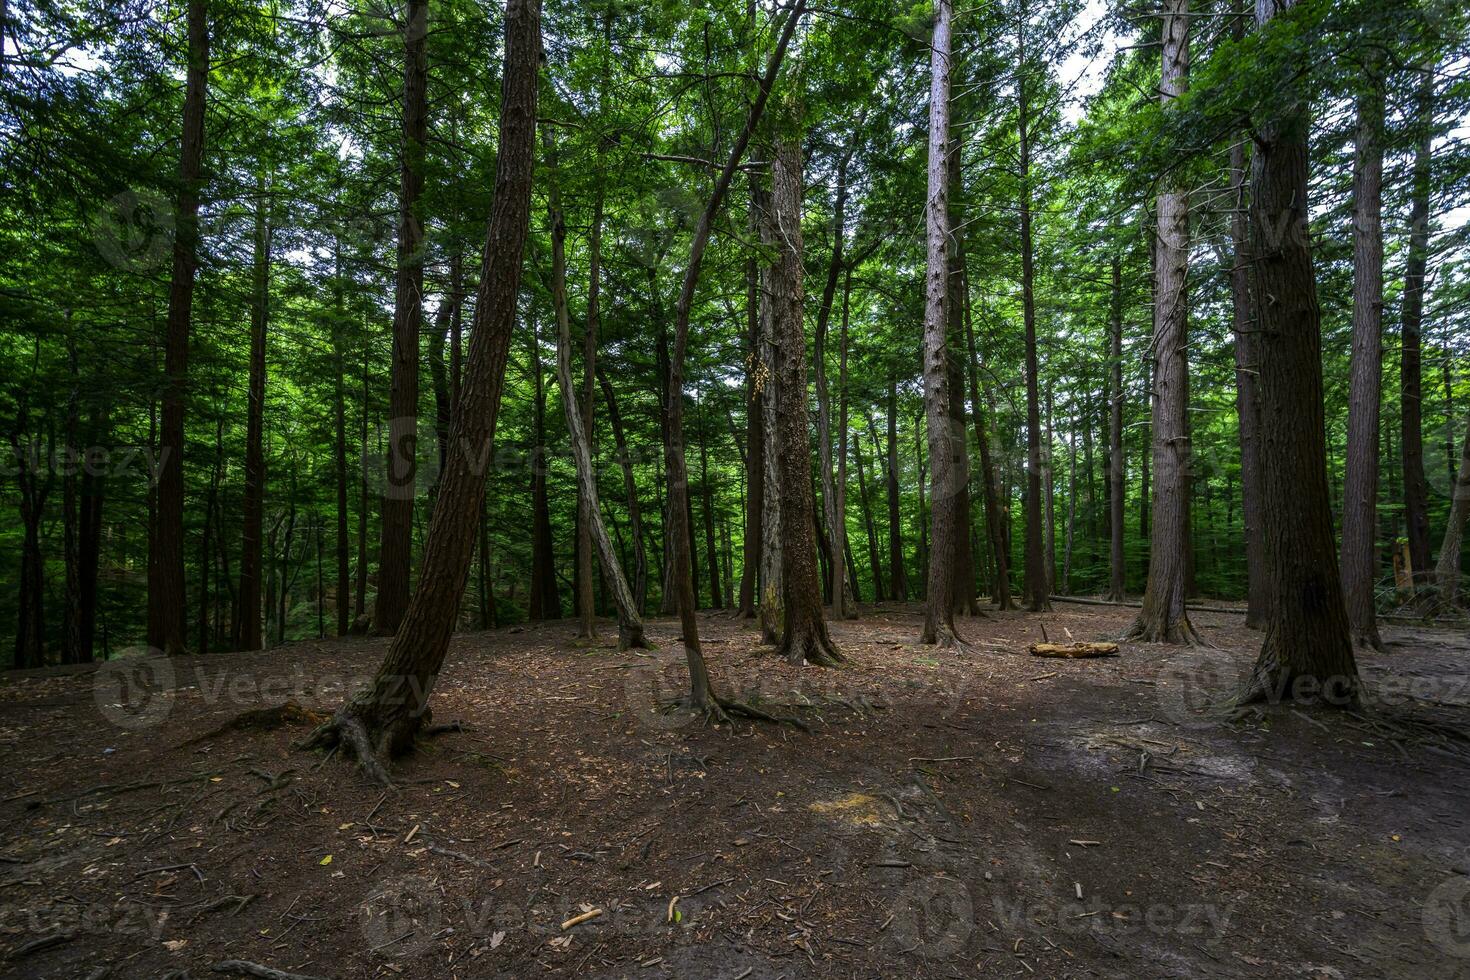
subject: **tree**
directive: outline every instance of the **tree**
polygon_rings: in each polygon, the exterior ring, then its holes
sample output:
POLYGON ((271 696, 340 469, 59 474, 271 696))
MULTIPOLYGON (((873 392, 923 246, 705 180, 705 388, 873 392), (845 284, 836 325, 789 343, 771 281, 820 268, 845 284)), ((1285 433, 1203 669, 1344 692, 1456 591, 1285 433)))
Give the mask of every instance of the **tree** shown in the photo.
MULTIPOLYGON (((1263 503, 1270 601, 1264 642, 1241 701, 1323 696, 1334 705, 1357 703, 1358 678, 1337 565, 1327 476, 1322 387, 1320 315, 1308 228, 1307 162, 1308 116, 1302 93, 1287 85, 1278 94, 1270 113, 1255 126, 1251 195, 1252 258, 1261 295, 1276 298, 1259 306, 1259 391, 1263 446, 1263 503)), ((1295 0, 1273 0, 1258 7, 1257 19, 1263 30, 1295 0)))
POLYGON ((1123 445, 1123 406, 1124 400, 1122 362, 1122 257, 1115 253, 1111 259, 1111 280, 1109 322, 1109 365, 1110 379, 1107 398, 1109 409, 1109 432, 1107 477, 1109 487, 1110 569, 1108 599, 1120 602, 1126 597, 1126 573, 1124 549, 1124 519, 1126 460, 1123 445))
MULTIPOLYGON (((1155 241, 1154 393, 1152 422, 1154 485, 1152 531, 1148 579, 1140 613, 1126 635, 1141 641, 1196 644, 1199 640, 1185 609, 1189 563, 1191 454, 1188 413, 1188 279, 1190 224, 1188 192, 1171 183, 1161 188, 1157 201, 1157 235, 1155 241)), ((1188 0, 1168 0, 1162 20, 1163 47, 1160 98, 1166 107, 1188 89, 1190 20, 1188 0)))
POLYGON ((428 132, 427 65, 428 0, 409 0, 404 27, 404 69, 397 258, 392 336, 393 341, 387 451, 381 509, 378 589, 372 623, 377 634, 390 635, 397 631, 407 609, 410 592, 413 517, 417 475, 417 428, 419 381, 419 338, 422 316, 424 230, 419 201, 423 193, 428 132))
POLYGON ((1020 190, 1021 283, 1025 347, 1027 466, 1024 590, 1028 607, 1033 612, 1049 611, 1051 584, 1047 577, 1043 541, 1042 467, 1039 365, 1035 316, 1032 166, 1031 111, 1027 57, 1028 6, 1023 2, 1017 21, 1018 41, 1017 101, 1018 167, 1020 190))
POLYGON ((1383 650, 1377 627, 1375 603, 1378 475, 1382 362, 1383 256, 1381 213, 1384 95, 1378 58, 1370 57, 1364 67, 1363 91, 1358 95, 1354 158, 1353 199, 1353 294, 1351 372, 1344 490, 1341 569, 1345 604, 1354 645, 1383 650))
POLYGON ((1413 121, 1416 137, 1410 180, 1410 222, 1402 305, 1400 365, 1400 441, 1405 517, 1410 560, 1415 579, 1422 578, 1429 568, 1430 556, 1427 482, 1423 464, 1421 359, 1423 315, 1429 244, 1434 76, 1433 62, 1423 66, 1413 102, 1413 121))
POLYGON ((204 115, 209 66, 208 0, 189 0, 186 18, 188 60, 180 146, 179 183, 165 339, 164 386, 156 518, 149 572, 150 644, 172 656, 185 650, 184 481, 183 465, 189 351, 195 281, 198 262, 198 215, 204 141, 204 115))
POLYGON ((388 784, 387 758, 408 751, 430 720, 428 702, 448 648, 458 606, 465 588, 487 470, 475 463, 474 453, 492 443, 521 281, 523 252, 528 232, 534 159, 538 71, 541 49, 539 0, 506 0, 505 48, 494 200, 486 236, 461 404, 452 424, 450 448, 426 542, 422 572, 401 624, 373 681, 304 741, 306 749, 347 744, 369 775, 388 784))
POLYGON ((1470 516, 1470 424, 1467 424, 1456 480, 1453 488, 1451 509, 1441 546, 1436 571, 1436 583, 1442 609, 1453 609, 1460 604, 1459 588, 1461 569, 1462 542, 1467 520, 1470 516))
POLYGON ((271 243, 270 219, 268 211, 269 191, 264 176, 260 174, 256 184, 253 253, 253 284, 251 307, 246 452, 242 508, 243 526, 238 601, 234 624, 234 646, 241 651, 263 649, 262 622, 262 537, 266 468, 263 443, 267 335, 269 322, 271 243))
POLYGON ((966 443, 962 421, 958 423, 950 408, 951 400, 960 398, 960 392, 952 389, 948 345, 951 263, 949 153, 959 151, 950 145, 949 129, 953 8, 951 0, 937 0, 931 48, 931 75, 926 213, 927 263, 923 353, 925 407, 931 475, 932 530, 925 619, 919 642, 949 648, 962 643, 954 627, 955 571, 960 537, 968 533, 959 511, 960 491, 968 482, 966 443))

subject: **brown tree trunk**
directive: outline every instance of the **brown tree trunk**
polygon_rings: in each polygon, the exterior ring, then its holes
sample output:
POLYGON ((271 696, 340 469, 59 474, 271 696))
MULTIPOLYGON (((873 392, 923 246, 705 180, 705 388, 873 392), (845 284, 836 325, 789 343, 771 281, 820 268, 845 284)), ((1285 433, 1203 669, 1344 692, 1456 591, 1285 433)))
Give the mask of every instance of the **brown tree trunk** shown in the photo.
MULTIPOLYGON (((1154 351, 1152 422, 1154 489, 1148 577, 1141 608, 1126 637, 1145 642, 1197 644, 1199 639, 1184 608, 1188 589, 1189 537, 1189 504, 1191 461, 1188 410, 1188 278, 1190 223, 1188 192, 1170 182, 1161 188, 1157 200, 1157 231, 1153 249, 1155 286, 1154 351)), ((1161 101, 1165 111, 1188 89, 1190 24, 1188 0, 1168 0, 1162 23, 1163 39, 1161 101)))
MULTIPOLYGON (((761 576, 765 478, 764 391, 755 368, 761 356, 761 279, 759 260, 753 253, 746 263, 746 304, 749 376, 747 384, 746 425, 746 443, 748 447, 745 463, 746 482, 742 569, 737 607, 734 614, 736 619, 752 619, 756 617, 756 597, 761 576)), ((754 176, 751 180, 750 230, 752 239, 760 238, 760 195, 754 176)))
POLYGON ((965 299, 964 322, 969 364, 968 372, 973 422, 976 433, 986 518, 986 528, 993 566, 992 573, 992 596, 999 610, 1009 610, 1015 608, 1011 593, 1009 551, 997 482, 997 472, 992 459, 989 436, 981 400, 979 383, 980 365, 972 317, 969 307, 967 269, 961 252, 961 273, 964 280, 965 299))
MULTIPOLYGON (((105 475, 99 468, 84 464, 81 475, 79 530, 79 619, 80 643, 78 656, 81 662, 91 662, 95 657, 98 585, 102 538, 102 516, 106 485, 105 475)), ((103 408, 91 426, 91 437, 98 444, 106 444, 109 426, 107 410, 103 408)))
MULTIPOLYGON (((868 544, 869 562, 874 588, 874 602, 881 602, 885 600, 885 593, 880 552, 871 499, 868 488, 869 484, 866 474, 866 464, 862 452, 862 440, 860 436, 853 439, 852 443, 858 476, 859 494, 868 544)), ((870 418, 868 424, 868 431, 876 452, 877 442, 870 418)))
POLYGON ((335 602, 337 636, 347 636, 351 628, 350 605, 349 554, 350 548, 346 416, 346 375, 345 314, 343 306, 340 259, 337 255, 335 284, 336 316, 333 322, 332 335, 334 377, 333 400, 335 505, 335 555, 336 569, 335 602))
POLYGON ((353 618, 355 631, 366 628, 367 618, 365 608, 368 565, 369 488, 367 478, 369 416, 368 396, 369 364, 369 347, 364 343, 363 356, 362 393, 359 438, 360 450, 359 454, 357 564, 356 568, 353 618))
POLYGON ((539 621, 561 618, 559 590, 555 570, 555 556, 547 487, 548 467, 546 456, 545 395, 540 354, 540 344, 536 320, 532 314, 530 352, 533 386, 533 445, 531 454, 532 542, 532 560, 528 615, 531 620, 539 621))
POLYGON ((927 264, 922 358, 926 424, 932 480, 932 530, 926 593, 926 615, 918 642, 952 648, 962 642, 954 626, 956 565, 962 537, 967 538, 969 533, 960 523, 960 491, 969 482, 963 425, 951 410, 951 402, 961 396, 952 386, 948 347, 953 263, 950 221, 949 123, 950 119, 952 0, 937 0, 932 40, 926 208, 927 264))
POLYGON ((406 10, 398 233, 388 434, 381 507, 378 587, 373 616, 373 630, 380 635, 396 634, 409 602, 412 552, 412 538, 417 472, 417 419, 419 380, 419 337, 422 314, 423 267, 423 222, 419 202, 423 191, 427 140, 427 34, 428 0, 409 0, 406 10))
MULTIPOLYGON (((801 234, 802 168, 801 147, 796 138, 787 136, 775 145, 772 167, 772 214, 777 233, 777 260, 771 271, 772 316, 776 350, 777 438, 772 447, 779 474, 781 503, 781 540, 784 625, 778 652, 793 664, 834 665, 844 660, 828 636, 823 610, 821 584, 816 564, 815 515, 811 485, 807 400, 806 348, 803 324, 804 301, 801 234)), ((842 569, 841 557, 835 554, 829 566, 842 569)))
MULTIPOLYGON (((70 311, 68 311, 66 344, 71 385, 68 395, 64 427, 63 482, 63 549, 65 592, 65 605, 63 613, 62 662, 70 664, 91 662, 91 649, 83 647, 81 618, 82 614, 80 532, 79 471, 82 465, 82 449, 79 445, 81 383, 77 352, 70 311)), ((206 576, 208 566, 206 561, 203 569, 206 576)))
POLYGON ((1234 202, 1230 225, 1233 259, 1230 275, 1234 353, 1237 380, 1236 401, 1241 457, 1241 487, 1247 581, 1246 627, 1256 629, 1265 628, 1267 598, 1261 489, 1262 481, 1261 440, 1258 393, 1259 357, 1257 352, 1259 328, 1256 324, 1252 298, 1247 190, 1246 142, 1242 137, 1231 149, 1230 163, 1234 202))
POLYGON ((702 403, 697 403, 699 414, 699 446, 703 525, 705 534, 706 556, 709 580, 710 609, 723 608, 720 568, 720 553, 716 543, 714 510, 712 486, 709 480, 706 419, 702 403))
MULTIPOLYGON (((760 326, 759 375, 763 380, 761 425, 763 450, 760 478, 762 483, 761 556, 759 583, 759 621, 762 645, 778 646, 784 633, 782 531, 783 508, 779 464, 778 418, 780 409, 780 392, 775 380, 779 366, 777 358, 778 340, 775 334, 773 268, 764 264, 760 270, 759 322, 760 326)), ((762 189, 756 194, 760 239, 768 254, 775 254, 777 239, 769 191, 762 189)))
POLYGON ((1123 305, 1121 275, 1121 255, 1114 253, 1111 262, 1111 288, 1109 370, 1111 381, 1108 395, 1109 419, 1108 471, 1110 531, 1110 570, 1108 598, 1119 603, 1125 598, 1126 569, 1124 549, 1125 528, 1124 524, 1126 459, 1123 446, 1123 407, 1124 403, 1122 357, 1123 305))
POLYGON ((1381 212, 1383 149, 1384 94, 1376 57, 1364 67, 1363 89, 1358 96, 1353 179, 1353 328, 1350 367, 1349 406, 1343 512, 1341 571, 1345 605, 1353 644, 1382 651, 1375 609, 1377 510, 1376 506, 1379 480, 1380 412, 1382 364, 1383 254, 1381 212))
MULTIPOLYGON (((595 438, 594 419, 596 356, 600 318, 601 243, 603 214, 603 185, 599 166, 589 246, 589 286, 587 315, 583 340, 583 360, 582 425, 589 466, 595 488, 595 472, 590 468, 595 438)), ((578 502, 579 514, 577 548, 577 582, 576 599, 579 637, 592 638, 596 637, 593 556, 594 545, 601 556, 602 542, 594 543, 595 525, 601 525, 602 517, 586 494, 580 494, 578 502)), ((624 648, 625 639, 634 635, 642 643, 641 620, 629 601, 626 607, 619 600, 620 648, 624 648)), ((604 558, 604 568, 615 567, 622 573, 608 542, 608 553, 604 558)), ((606 530, 604 526, 600 534, 606 539, 606 530)), ((627 593, 626 579, 621 592, 627 593)))
MULTIPOLYGON (((1260 295, 1274 300, 1259 305, 1259 380, 1264 469, 1263 496, 1270 593, 1268 624, 1260 655, 1241 700, 1271 700, 1322 695, 1331 704, 1349 704, 1357 701, 1358 678, 1338 573, 1327 479, 1321 359, 1320 319, 1308 230, 1308 114, 1302 96, 1288 88, 1277 96, 1278 113, 1257 121, 1251 195, 1253 255, 1260 295)), ((1289 6, 1293 0, 1276 0, 1257 7, 1260 23, 1289 6)))
POLYGON ((240 582, 237 601, 237 649, 249 651, 263 649, 262 622, 262 532, 266 470, 263 448, 263 407, 266 383, 266 350, 269 319, 269 301, 272 240, 268 210, 268 188, 263 176, 257 180, 253 262, 253 291, 251 309, 250 355, 247 395, 247 423, 242 516, 242 550, 240 558, 240 582))
POLYGON ((963 469, 963 481, 954 472, 948 477, 954 492, 951 503, 955 546, 952 600, 955 613, 974 616, 981 615, 977 597, 976 552, 973 541, 973 524, 964 396, 965 386, 965 362, 959 350, 968 314, 968 289, 965 275, 963 217, 959 202, 962 191, 962 166, 963 144, 958 138, 951 138, 946 162, 948 199, 946 265, 946 357, 949 430, 948 437, 963 469))
POLYGON ((506 0, 505 52, 494 197, 475 305, 474 322, 460 409, 452 423, 451 452, 430 526, 419 585, 372 685, 351 700, 306 743, 312 747, 346 741, 372 776, 387 783, 384 757, 410 749, 416 735, 429 719, 428 700, 447 650, 468 575, 474 543, 473 533, 488 472, 475 459, 492 444, 520 284, 524 246, 528 231, 534 158, 537 76, 540 59, 539 0, 506 0))
POLYGON ((1411 175, 1409 238, 1404 281, 1400 370, 1401 398, 1401 441, 1404 505, 1411 566, 1417 582, 1429 572, 1430 552, 1427 482, 1423 465, 1421 349, 1429 239, 1429 199, 1431 191, 1431 163, 1434 85, 1432 64, 1424 66, 1414 103, 1412 123, 1417 135, 1411 175))
POLYGON ((150 645, 172 655, 185 653, 184 486, 183 465, 188 363, 194 286, 198 260, 198 214, 204 140, 204 120, 209 57, 208 0, 189 0, 187 7, 188 60, 180 148, 179 185, 165 341, 165 380, 160 437, 160 471, 157 487, 156 525, 154 531, 154 573, 150 578, 149 597, 150 645))
POLYGON ((1019 20, 1018 127, 1019 172, 1021 193, 1020 218, 1023 320, 1024 324, 1027 409, 1027 474, 1025 559, 1023 589, 1028 607, 1033 612, 1049 611, 1050 584, 1047 580, 1043 541, 1041 431, 1039 384, 1039 366, 1035 318, 1031 172, 1030 105, 1025 69, 1027 55, 1026 14, 1024 9, 1019 20))

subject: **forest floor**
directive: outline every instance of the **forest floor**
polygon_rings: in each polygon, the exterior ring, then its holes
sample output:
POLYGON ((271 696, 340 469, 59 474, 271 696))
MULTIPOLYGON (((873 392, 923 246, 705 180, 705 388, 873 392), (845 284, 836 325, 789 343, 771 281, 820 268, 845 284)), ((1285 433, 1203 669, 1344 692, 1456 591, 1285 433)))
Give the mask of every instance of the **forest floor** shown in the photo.
POLYGON ((700 628, 720 689, 801 718, 812 731, 752 722, 709 728, 652 707, 684 686, 674 622, 652 622, 653 657, 617 653, 610 623, 599 645, 574 642, 571 622, 457 636, 433 700, 436 720, 465 724, 395 766, 396 790, 385 793, 347 761, 292 751, 311 719, 219 729, 243 711, 291 702, 326 713, 375 669, 387 641, 354 639, 153 663, 151 697, 126 666, 19 673, 0 682, 0 976, 73 978, 204 978, 223 959, 325 978, 572 976, 773 980, 779 977, 1470 977, 1470 754, 1445 729, 1470 729, 1470 636, 1417 626, 1386 628, 1388 652, 1360 663, 1378 704, 1370 715, 1279 708, 1227 721, 1199 707, 1249 668, 1260 640, 1234 614, 1195 614, 1213 650, 1124 644, 1120 658, 1070 661, 1027 656, 1044 623, 1051 640, 1113 638, 1133 610, 1059 603, 1051 614, 962 621, 970 650, 944 654, 916 646, 919 607, 864 607, 864 618, 831 626, 851 665, 838 671, 786 666, 758 645, 754 625, 701 613, 700 628))

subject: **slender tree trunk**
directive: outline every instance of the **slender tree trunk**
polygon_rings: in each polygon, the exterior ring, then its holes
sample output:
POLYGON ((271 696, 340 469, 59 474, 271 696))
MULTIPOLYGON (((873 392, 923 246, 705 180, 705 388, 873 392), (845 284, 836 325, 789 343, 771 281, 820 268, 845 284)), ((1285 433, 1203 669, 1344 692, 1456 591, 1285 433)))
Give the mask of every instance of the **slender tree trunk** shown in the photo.
MULTIPOLYGON (((759 620, 762 645, 779 646, 784 631, 783 540, 782 529, 783 507, 779 462, 778 418, 781 394, 775 380, 779 367, 777 357, 778 339, 775 333, 773 268, 764 264, 760 270, 759 318, 760 322, 759 373, 763 380, 761 425, 763 442, 761 545, 759 620)), ((760 190, 756 198, 762 246, 771 253, 775 253, 777 240, 769 190, 760 190)))
POLYGON ((365 610, 368 567, 369 488, 367 477, 369 416, 369 347, 365 342, 363 350, 362 395, 359 435, 360 451, 359 456, 357 561, 354 602, 354 631, 365 630, 367 625, 367 615, 365 610))
POLYGON ((932 41, 926 215, 927 264, 922 358, 926 423, 932 481, 932 544, 926 590, 926 614, 919 641, 948 648, 962 643, 954 626, 956 565, 962 537, 968 537, 959 512, 960 492, 968 483, 964 430, 949 406, 961 396, 952 386, 948 347, 953 261, 950 222, 950 167, 946 156, 959 150, 958 144, 951 146, 949 137, 953 0, 937 0, 932 41))
MULTIPOLYGON (((81 662, 92 662, 95 656, 99 566, 102 541, 102 516, 106 485, 105 473, 83 461, 79 529, 79 640, 78 657, 81 662)), ((106 444, 109 430, 109 415, 104 408, 94 418, 91 430, 92 437, 99 444, 106 444)))
POLYGON ((1124 524, 1126 459, 1123 444, 1123 409, 1124 403, 1122 357, 1123 308, 1121 274, 1121 255, 1114 253, 1111 262, 1110 363, 1108 473, 1110 522, 1110 572, 1108 598, 1114 601, 1124 601, 1126 586, 1126 569, 1124 549, 1125 528, 1124 524))
POLYGON ((965 388, 965 361, 960 351, 968 310, 968 298, 964 258, 965 239, 963 230, 964 220, 960 202, 962 191, 962 142, 951 135, 945 164, 947 185, 946 286, 946 348, 948 435, 951 450, 962 472, 951 472, 947 480, 952 488, 950 504, 955 538, 952 601, 955 614, 981 615, 977 597, 976 562, 974 543, 964 394, 965 388))
POLYGON ((858 587, 856 567, 847 531, 847 512, 849 421, 848 382, 851 283, 852 266, 847 263, 844 273, 839 343, 837 472, 834 499, 834 525, 837 544, 848 565, 847 584, 852 594, 848 618, 858 618, 858 604, 861 600, 858 587))
POLYGON ((247 423, 242 520, 243 526, 237 611, 239 620, 237 649, 249 651, 263 649, 261 597, 264 569, 261 549, 266 469, 263 447, 263 412, 266 382, 266 351, 269 322, 270 270, 272 259, 272 239, 268 210, 269 188, 263 174, 256 182, 256 211, 255 215, 249 373, 247 392, 247 423))
POLYGON ((1460 604, 1459 587, 1461 572, 1462 541, 1467 519, 1470 515, 1470 424, 1467 425, 1456 481, 1453 487, 1451 508, 1440 550, 1436 573, 1436 583, 1442 609, 1452 609, 1460 604))
POLYGON ((709 591, 712 609, 723 609, 720 570, 720 553, 716 543, 713 492, 709 478, 707 444, 707 426, 703 405, 697 403, 699 414, 699 448, 703 519, 706 547, 706 557, 709 576, 709 591))
POLYGON ((636 485, 626 438, 614 391, 603 370, 599 367, 596 375, 602 389, 614 438, 616 453, 623 475, 625 499, 629 515, 629 532, 632 539, 635 569, 633 590, 634 606, 640 616, 646 608, 648 585, 648 569, 644 538, 644 528, 636 485))
MULTIPOLYGON (((1308 114, 1302 94, 1288 89, 1278 94, 1278 113, 1257 121, 1251 195, 1253 258, 1260 294, 1275 301, 1259 305, 1259 381, 1264 467, 1263 496, 1271 595, 1265 639, 1242 701, 1321 696, 1334 705, 1357 701, 1358 677, 1341 589, 1327 482, 1322 389, 1320 319, 1308 230, 1308 114)), ((1259 23, 1288 8, 1292 0, 1276 0, 1258 6, 1259 23)))
POLYGON ((1353 189, 1353 327, 1343 514, 1341 572, 1345 603, 1353 643, 1382 651, 1375 609, 1377 507, 1379 475, 1382 361, 1383 257, 1381 206, 1383 153, 1384 95, 1377 58, 1370 55, 1372 62, 1364 66, 1364 88, 1358 96, 1353 189))
POLYGON ((1430 554, 1427 482, 1423 465, 1421 351, 1429 236, 1434 82, 1432 62, 1424 66, 1414 103, 1412 124, 1417 135, 1411 175, 1410 196, 1410 226, 1402 305, 1402 327, 1400 373, 1401 395, 1401 429, 1400 440, 1404 486, 1404 505, 1411 566, 1417 582, 1429 571, 1430 554))
MULTIPOLYGON (((755 369, 761 358, 761 277, 759 259, 753 254, 746 261, 746 306, 748 351, 747 356, 748 371, 746 411, 745 512, 742 552, 742 569, 737 607, 734 614, 736 619, 752 619, 756 617, 756 598, 761 576, 765 478, 764 388, 755 369)), ((761 199, 756 179, 751 177, 750 229, 752 239, 759 239, 761 232, 761 199)))
POLYGON ((156 631, 149 636, 149 644, 172 656, 185 652, 184 487, 183 465, 188 363, 194 286, 198 260, 198 215, 204 141, 204 118, 209 59, 208 0, 188 0, 187 9, 188 60, 180 148, 179 185, 165 341, 165 381, 160 442, 160 473, 157 486, 157 509, 155 535, 156 563, 149 590, 150 620, 156 631))
MULTIPOLYGON (((1155 306, 1152 423, 1154 490, 1148 576, 1141 610, 1126 636, 1145 642, 1197 644, 1200 640, 1186 612, 1190 542, 1189 504, 1191 465, 1188 407, 1188 273, 1190 238, 1189 193, 1170 182, 1160 188, 1157 200, 1157 231, 1154 243, 1155 306)), ((1190 17, 1187 0, 1168 0, 1162 23, 1163 40, 1161 102, 1166 112, 1188 90, 1190 17)))
POLYGON ((1057 588, 1055 497, 1055 476, 1053 456, 1054 434, 1054 406, 1052 381, 1048 379, 1045 386, 1044 397, 1045 411, 1042 450, 1042 471, 1045 541, 1045 556, 1048 582, 1051 589, 1057 588))
POLYGON ((336 629, 338 636, 346 636, 350 631, 351 624, 349 600, 349 552, 350 548, 346 419, 346 348, 344 334, 346 324, 343 304, 340 259, 338 254, 335 288, 336 312, 332 332, 334 377, 333 400, 335 508, 335 551, 336 573, 335 595, 336 629))
POLYGON ((1010 556, 997 479, 997 469, 993 461, 985 415, 981 400, 979 383, 980 363, 968 297, 969 282, 962 252, 961 265, 965 294, 964 322, 969 363, 970 399, 978 449, 985 509, 987 535, 994 567, 992 571, 993 599, 1000 610, 1014 609, 1010 584, 1010 556))
POLYGON ((1241 457, 1241 493, 1247 580, 1247 603, 1246 624, 1249 628, 1263 629, 1266 621, 1267 587, 1263 532, 1262 471, 1259 397, 1257 392, 1259 371, 1258 334, 1252 299, 1247 189, 1246 141, 1242 137, 1231 148, 1230 162, 1234 204, 1230 225, 1234 257, 1230 277, 1236 375, 1236 401, 1241 457))
MULTIPOLYGON (((574 455, 583 520, 590 546, 596 547, 606 582, 613 592, 619 622, 619 650, 650 647, 644 636, 640 611, 636 605, 602 518, 596 476, 586 424, 590 414, 582 410, 572 374, 572 343, 566 284, 565 225, 561 208, 559 184, 549 130, 546 137, 551 175, 548 185, 550 223, 552 231, 552 269, 551 288, 558 329, 557 356, 557 377, 562 390, 565 415, 574 455)), ((580 584, 587 594, 579 595, 580 614, 582 618, 582 636, 590 636, 590 589, 592 569, 583 567, 580 584)))
MULTIPOLYGON (((595 471, 591 466, 595 438, 594 419, 596 356, 600 318, 601 243, 603 215, 603 193, 602 170, 599 165, 596 181, 596 192, 589 244, 589 284, 587 316, 583 340, 583 359, 582 426, 589 464, 588 468, 595 485, 595 471)), ((579 494, 577 590, 578 635, 587 639, 596 637, 593 556, 595 525, 601 523, 601 513, 594 510, 589 495, 579 494)), ((637 623, 637 639, 642 642, 641 619, 629 603, 626 608, 619 601, 620 649, 632 629, 631 623, 637 623)), ((620 576, 621 570, 609 542, 603 568, 617 567, 620 576)), ((595 546, 601 554, 602 542, 597 542, 595 546)), ((628 592, 625 579, 621 591, 628 592)), ((608 537, 604 526, 602 538, 608 537)))
MULTIPOLYGON (((858 477, 859 495, 867 538, 870 568, 873 584, 875 602, 884 602, 885 596, 881 559, 866 471, 866 465, 862 452, 862 440, 860 436, 852 440, 858 477)), ((871 419, 868 420, 868 430, 876 451, 877 442, 873 430, 871 419)))
POLYGON ((906 602, 908 598, 908 586, 903 546, 898 473, 897 426, 897 395, 896 378, 890 368, 887 398, 887 436, 885 466, 885 477, 887 488, 890 569, 889 582, 893 599, 900 602, 906 602))
POLYGON ((475 463, 476 454, 491 447, 520 286, 523 251, 529 225, 536 117, 536 96, 540 46, 538 0, 506 0, 505 49, 495 187, 478 290, 461 409, 452 423, 451 452, 430 526, 419 585, 373 683, 341 708, 332 721, 308 740, 309 747, 347 742, 373 777, 388 782, 383 757, 410 749, 419 730, 429 721, 428 700, 447 650, 468 575, 474 540, 472 533, 485 488, 487 469, 475 463))
POLYGON ((1071 576, 1077 513, 1077 457, 1078 425, 1082 423, 1074 417, 1069 443, 1069 469, 1067 499, 1067 507, 1063 564, 1061 574, 1056 587, 1059 594, 1066 595, 1071 593, 1071 576))
MULTIPOLYGON (((70 311, 68 311, 66 344, 71 385, 68 395, 64 427, 64 445, 62 484, 63 494, 63 549, 65 592, 65 605, 63 613, 62 662, 70 664, 91 662, 90 648, 83 649, 81 616, 82 612, 79 495, 78 489, 82 452, 79 442, 81 383, 77 352, 70 311)), ((207 576, 207 562, 204 567, 207 576)))
POLYGON ((417 432, 419 337, 422 315, 424 219, 420 211, 427 147, 427 34, 428 0, 409 0, 406 12, 398 234, 387 451, 381 507, 378 586, 373 617, 373 630, 380 635, 396 634, 409 602, 417 467, 417 432))
POLYGON ((1028 607, 1033 612, 1049 611, 1050 584, 1047 580, 1043 538, 1041 432, 1038 355, 1035 318, 1031 172, 1030 101, 1026 76, 1028 11, 1024 4, 1018 23, 1019 45, 1018 70, 1018 143, 1021 196, 1020 217, 1022 272, 1022 298, 1025 346, 1025 363, 1027 394, 1027 474, 1025 564, 1023 589, 1028 607))
POLYGON ((531 319, 530 351, 533 385, 533 432, 531 497, 532 501, 532 565, 528 617, 537 621, 561 618, 559 590, 555 572, 554 545, 547 490, 548 468, 546 456, 545 395, 540 354, 540 342, 534 314, 531 319))
POLYGON ((22 521, 22 544, 18 601, 18 617, 12 667, 19 669, 42 666, 45 662, 47 632, 44 611, 44 561, 40 541, 40 527, 47 499, 54 485, 54 469, 49 465, 50 449, 30 439, 28 411, 22 400, 10 438, 15 461, 20 513, 22 521))
POLYGON ((834 559, 830 563, 826 590, 831 595, 835 613, 840 618, 856 618, 857 613, 852 593, 852 582, 848 580, 842 556, 846 543, 845 527, 838 506, 839 490, 833 474, 834 461, 840 468, 842 459, 834 453, 831 420, 831 404, 826 367, 826 343, 831 312, 835 301, 839 278, 844 267, 845 225, 848 168, 852 151, 851 146, 838 160, 832 232, 833 248, 815 325, 813 361, 814 385, 817 400, 819 484, 824 518, 829 531, 834 559))

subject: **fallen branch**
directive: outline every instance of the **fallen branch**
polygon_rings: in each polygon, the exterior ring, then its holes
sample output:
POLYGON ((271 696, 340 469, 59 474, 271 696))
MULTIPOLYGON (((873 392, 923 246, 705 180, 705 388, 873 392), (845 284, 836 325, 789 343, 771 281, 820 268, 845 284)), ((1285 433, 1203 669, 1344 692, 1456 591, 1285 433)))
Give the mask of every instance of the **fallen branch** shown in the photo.
POLYGON ((265 980, 324 980, 324 978, 309 975, 292 973, 278 970, 248 961, 238 960, 226 960, 212 965, 211 972, 256 977, 265 980))
POLYGON ((1092 642, 1065 644, 1041 643, 1031 644, 1028 648, 1031 655, 1039 657, 1075 659, 1114 657, 1119 655, 1118 644, 1111 642, 1092 642))

